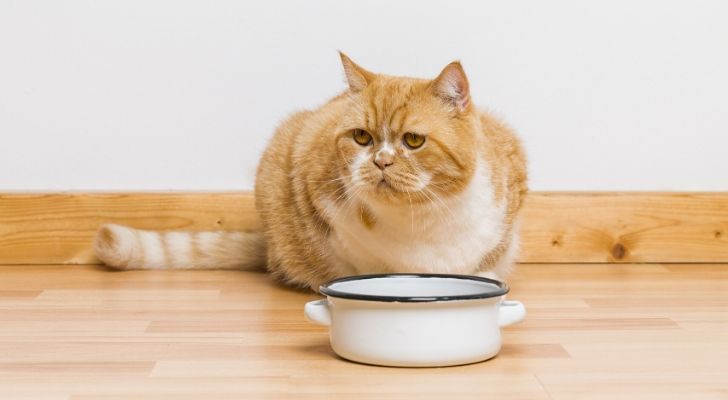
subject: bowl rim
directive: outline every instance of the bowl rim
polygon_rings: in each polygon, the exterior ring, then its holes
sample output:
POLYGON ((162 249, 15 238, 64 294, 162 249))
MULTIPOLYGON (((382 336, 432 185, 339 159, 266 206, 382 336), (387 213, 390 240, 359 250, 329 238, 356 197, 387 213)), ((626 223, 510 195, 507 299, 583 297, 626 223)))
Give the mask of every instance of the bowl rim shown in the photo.
POLYGON ((498 297, 502 296, 508 293, 510 289, 506 283, 493 279, 472 275, 450 274, 416 273, 387 273, 385 274, 377 274, 357 275, 349 276, 332 280, 324 284, 319 287, 319 292, 324 295, 335 298, 382 302, 392 302, 415 303, 484 299, 498 297), (480 293, 458 295, 424 296, 399 296, 377 295, 353 293, 332 289, 331 286, 338 283, 370 279, 383 278, 388 278, 391 277, 439 278, 457 279, 483 282, 496 285, 498 289, 480 293))

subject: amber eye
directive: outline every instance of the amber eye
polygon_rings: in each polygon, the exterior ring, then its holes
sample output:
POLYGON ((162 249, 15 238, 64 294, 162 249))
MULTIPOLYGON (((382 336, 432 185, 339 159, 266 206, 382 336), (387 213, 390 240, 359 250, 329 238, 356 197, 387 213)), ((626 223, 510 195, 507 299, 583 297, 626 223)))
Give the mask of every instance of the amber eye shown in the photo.
POLYGON ((366 146, 372 143, 372 136, 367 131, 360 129, 355 129, 353 132, 353 138, 359 145, 366 146))
POLYGON ((409 132, 404 134, 403 140, 406 146, 411 149, 416 149, 422 146, 425 142, 425 136, 409 132))

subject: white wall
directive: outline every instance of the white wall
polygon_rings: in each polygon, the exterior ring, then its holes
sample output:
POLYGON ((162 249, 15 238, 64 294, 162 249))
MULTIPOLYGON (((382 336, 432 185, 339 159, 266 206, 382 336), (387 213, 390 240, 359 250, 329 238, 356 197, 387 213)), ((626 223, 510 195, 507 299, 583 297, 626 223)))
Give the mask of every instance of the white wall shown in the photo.
POLYGON ((278 121, 292 110, 315 106, 344 88, 336 48, 346 51, 357 62, 374 71, 432 77, 450 60, 460 58, 470 76, 475 103, 498 111, 522 134, 529 154, 533 190, 728 190, 728 2, 722 1, 442 1, 259 1, 119 0, 109 1, 1 0, 0 5, 0 190, 216 190, 252 188, 257 159, 278 121))

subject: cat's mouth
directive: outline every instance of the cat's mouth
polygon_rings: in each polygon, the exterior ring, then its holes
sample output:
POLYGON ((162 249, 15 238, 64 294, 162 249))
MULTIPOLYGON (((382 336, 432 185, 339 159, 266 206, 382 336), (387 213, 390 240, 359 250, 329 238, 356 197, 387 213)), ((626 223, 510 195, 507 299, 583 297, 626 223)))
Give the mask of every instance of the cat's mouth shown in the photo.
POLYGON ((392 195, 392 194, 404 192, 405 190, 399 181, 390 177, 382 176, 378 182, 376 183, 375 190, 380 193, 385 194, 392 195))
POLYGON ((407 187, 396 177, 391 176, 382 173, 380 176, 372 176, 369 181, 369 187, 372 192, 381 195, 388 196, 397 195, 405 192, 407 187))
POLYGON ((390 183, 385 179, 387 178, 382 177, 380 181, 377 184, 377 189, 393 189, 393 188, 390 183))

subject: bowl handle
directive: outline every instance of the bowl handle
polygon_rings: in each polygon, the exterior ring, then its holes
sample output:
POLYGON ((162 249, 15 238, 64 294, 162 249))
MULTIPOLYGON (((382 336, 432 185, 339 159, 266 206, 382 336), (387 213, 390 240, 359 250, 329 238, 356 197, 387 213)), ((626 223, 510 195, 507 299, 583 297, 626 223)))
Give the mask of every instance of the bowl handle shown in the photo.
POLYGON ((521 321, 525 318, 526 312, 524 305, 521 302, 512 300, 508 301, 504 300, 500 303, 499 310, 499 326, 502 327, 510 325, 521 321))
POLYGON ((331 314, 329 309, 328 302, 325 298, 320 300, 317 300, 306 303, 304 309, 304 313, 308 320, 314 323, 322 325, 331 325, 331 314))

